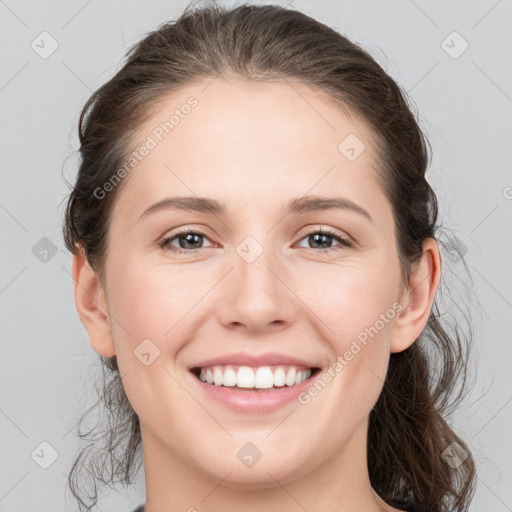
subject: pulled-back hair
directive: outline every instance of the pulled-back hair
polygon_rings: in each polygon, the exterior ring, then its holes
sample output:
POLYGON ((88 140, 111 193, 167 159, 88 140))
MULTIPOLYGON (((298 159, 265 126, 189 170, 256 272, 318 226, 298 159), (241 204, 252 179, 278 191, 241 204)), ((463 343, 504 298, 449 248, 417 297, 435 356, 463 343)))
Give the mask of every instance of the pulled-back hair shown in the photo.
MULTIPOLYGON (((136 132, 169 94, 188 85, 213 77, 252 80, 282 79, 306 85, 328 96, 341 109, 361 118, 374 132, 380 183, 392 207, 396 229, 396 242, 403 278, 407 280, 411 266, 421 258, 423 241, 429 237, 438 240, 438 207, 436 197, 425 176, 430 157, 430 146, 409 106, 406 94, 367 52, 335 30, 300 12, 274 5, 240 5, 229 9, 215 4, 199 8, 189 4, 178 20, 162 24, 130 49, 123 67, 107 82, 94 92, 83 108, 79 121, 80 163, 76 182, 68 200, 63 231, 66 245, 73 254, 83 249, 92 268, 101 276, 103 272, 108 230, 113 205, 122 188, 122 182, 100 200, 94 192, 111 178, 121 166, 132 149, 136 132)), ((388 504, 406 507, 424 505, 429 511, 465 512, 474 492, 475 466, 468 447, 447 422, 446 416, 463 396, 472 331, 463 332, 459 324, 450 325, 441 317, 436 297, 426 327, 418 339, 406 350, 391 354, 383 390, 370 415, 368 439, 368 467, 372 487, 388 504), (458 465, 447 463, 446 451, 454 448, 468 457, 458 465)), ((106 408, 108 419, 104 432, 78 434, 92 442, 75 459, 67 481, 81 508, 89 511, 98 499, 97 482, 130 484, 140 464, 140 423, 124 392, 116 359, 101 357, 104 379, 98 404, 106 408)))

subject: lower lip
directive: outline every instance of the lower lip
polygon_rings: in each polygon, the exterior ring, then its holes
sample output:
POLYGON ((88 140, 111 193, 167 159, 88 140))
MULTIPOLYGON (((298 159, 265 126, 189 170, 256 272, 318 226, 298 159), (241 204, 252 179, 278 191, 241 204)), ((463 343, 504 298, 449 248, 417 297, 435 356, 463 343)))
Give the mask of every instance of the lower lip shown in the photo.
POLYGON ((275 411, 292 402, 297 399, 298 395, 309 387, 316 376, 316 372, 303 382, 290 387, 286 386, 276 389, 270 389, 262 391, 244 391, 235 389, 230 387, 218 386, 202 381, 189 371, 191 377, 209 398, 220 403, 234 411, 240 413, 247 413, 260 414, 275 411))

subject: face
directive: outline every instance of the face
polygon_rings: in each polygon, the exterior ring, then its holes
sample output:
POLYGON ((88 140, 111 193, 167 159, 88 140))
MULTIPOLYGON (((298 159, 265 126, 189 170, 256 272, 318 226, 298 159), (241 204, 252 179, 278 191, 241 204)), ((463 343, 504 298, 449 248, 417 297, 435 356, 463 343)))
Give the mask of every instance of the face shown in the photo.
POLYGON ((171 94, 139 132, 136 148, 152 139, 155 144, 125 179, 112 213, 105 267, 104 291, 110 320, 112 352, 116 354, 127 396, 140 419, 145 455, 163 465, 172 459, 196 474, 207 475, 230 486, 256 488, 268 481, 268 472, 283 485, 351 452, 353 458, 363 454, 368 416, 381 391, 397 326, 403 292, 391 205, 378 182, 373 137, 365 123, 347 115, 326 98, 308 87, 280 82, 251 83, 215 80, 209 84, 196 84, 171 94), (183 209, 161 201, 182 196, 208 198, 224 207, 220 210, 183 209), (243 378, 245 365, 254 370, 259 387, 268 385, 269 366, 275 389, 250 390, 243 378), (196 106, 182 109, 171 131, 161 129, 174 109, 180 109, 193 96, 196 106), (305 370, 301 378, 310 377, 296 386, 283 385, 279 365, 291 384, 293 371, 305 370), (191 370, 201 368, 217 380, 205 383, 191 370), (312 198, 339 199, 337 207, 324 208, 328 202, 311 202, 312 198), (241 390, 218 384, 234 377, 241 390))

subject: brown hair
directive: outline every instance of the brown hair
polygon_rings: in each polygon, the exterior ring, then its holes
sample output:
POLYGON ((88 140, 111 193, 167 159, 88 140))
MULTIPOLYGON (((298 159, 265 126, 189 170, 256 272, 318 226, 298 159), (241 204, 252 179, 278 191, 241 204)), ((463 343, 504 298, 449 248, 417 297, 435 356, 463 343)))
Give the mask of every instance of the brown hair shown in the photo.
MULTIPOLYGON (((376 148, 379 158, 381 184, 393 208, 397 237, 397 248, 404 277, 408 277, 410 268, 422 256, 422 243, 428 236, 438 240, 438 207, 436 197, 425 177, 430 158, 429 145, 406 101, 406 94, 366 51, 333 29, 297 11, 274 5, 242 5, 229 9, 216 5, 198 8, 189 4, 178 20, 163 24, 130 49, 122 69, 90 97, 81 112, 79 130, 81 160, 77 180, 68 200, 64 229, 65 244, 72 253, 83 249, 92 267, 101 277, 108 238, 108 227, 113 204, 122 187, 122 183, 100 200, 94 194, 123 164, 138 129, 165 97, 182 86, 213 77, 232 77, 253 80, 284 78, 302 83, 326 94, 341 108, 359 115, 376 134, 376 148)), ((463 396, 472 331, 463 333, 456 321, 451 325, 440 315, 436 296, 427 326, 416 342, 403 352, 391 354, 388 372, 381 395, 370 414, 368 441, 368 465, 372 487, 389 504, 402 507, 423 506, 436 511, 465 511, 474 493, 475 466, 468 447, 444 419, 463 396), (468 457, 459 464, 449 464, 445 458, 451 444, 468 457)), ((98 501, 97 482, 129 484, 140 463, 140 432, 139 421, 124 392, 116 359, 101 357, 104 380, 98 403, 108 409, 108 423, 102 433, 78 433, 92 442, 76 458, 69 475, 69 485, 80 506, 89 510, 98 501), (85 478, 90 478, 91 495, 85 495, 85 478)))

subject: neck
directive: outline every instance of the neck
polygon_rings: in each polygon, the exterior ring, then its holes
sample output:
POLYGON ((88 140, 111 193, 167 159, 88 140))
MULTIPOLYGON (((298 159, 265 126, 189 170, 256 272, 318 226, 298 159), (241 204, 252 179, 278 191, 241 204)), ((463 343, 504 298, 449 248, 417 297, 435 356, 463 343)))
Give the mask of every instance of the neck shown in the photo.
POLYGON ((366 420, 359 427, 348 442, 317 467, 304 471, 304 466, 294 469, 299 476, 295 478, 278 467, 263 467, 264 457, 258 462, 260 472, 255 480, 244 484, 236 479, 238 467, 234 466, 232 471, 222 475, 215 475, 215 470, 207 472, 191 459, 183 460, 179 454, 172 452, 147 430, 142 429, 142 442, 144 455, 146 490, 146 512, 183 512, 211 512, 221 510, 225 512, 259 512, 263 510, 270 512, 305 510, 309 512, 353 512, 361 510, 368 512, 379 512, 396 510, 384 503, 371 488, 368 472, 366 448, 368 424, 366 420))

